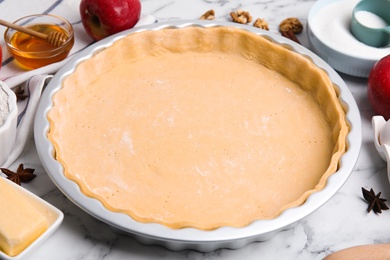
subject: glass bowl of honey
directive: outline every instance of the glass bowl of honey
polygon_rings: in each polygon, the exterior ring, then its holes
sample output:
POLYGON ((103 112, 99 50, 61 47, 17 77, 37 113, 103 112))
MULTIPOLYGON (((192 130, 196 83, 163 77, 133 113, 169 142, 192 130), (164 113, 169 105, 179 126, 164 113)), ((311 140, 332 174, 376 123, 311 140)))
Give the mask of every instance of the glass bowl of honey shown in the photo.
POLYGON ((46 34, 49 34, 54 31, 64 34, 66 37, 66 41, 61 44, 60 46, 56 47, 48 43, 46 40, 9 28, 4 32, 4 41, 5 39, 7 49, 14 58, 19 66, 25 69, 36 69, 65 59, 68 55, 74 43, 74 31, 72 25, 65 19, 61 17, 49 14, 37 14, 23 17, 12 23, 46 34))

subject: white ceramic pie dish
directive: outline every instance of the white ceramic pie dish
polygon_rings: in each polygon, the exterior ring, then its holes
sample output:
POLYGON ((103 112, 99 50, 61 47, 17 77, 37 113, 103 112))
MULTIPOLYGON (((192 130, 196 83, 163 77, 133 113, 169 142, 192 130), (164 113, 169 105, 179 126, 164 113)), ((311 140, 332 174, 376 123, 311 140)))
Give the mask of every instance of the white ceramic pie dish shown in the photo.
POLYGON ((328 64, 304 47, 278 35, 244 25, 235 24, 226 22, 206 21, 177 21, 143 26, 109 37, 89 47, 70 60, 53 78, 43 93, 36 115, 34 132, 37 150, 40 158, 48 174, 61 191, 72 201, 82 209, 98 219, 126 233, 134 235, 141 242, 147 244, 157 244, 165 246, 172 250, 193 249, 206 252, 221 248, 227 248, 236 249, 244 246, 253 241, 263 241, 268 239, 280 230, 286 229, 299 220, 305 217, 320 207, 337 192, 349 177, 357 160, 361 144, 361 124, 359 111, 351 93, 341 78, 328 64), (348 150, 341 159, 339 170, 329 178, 327 185, 324 189, 311 195, 303 205, 287 210, 278 217, 271 220, 260 220, 242 228, 224 227, 209 231, 205 231, 192 228, 186 228, 175 230, 156 223, 140 223, 133 220, 127 215, 107 210, 98 200, 85 196, 80 190, 78 185, 64 176, 62 165, 53 158, 54 148, 47 138, 49 127, 47 115, 52 106, 52 97, 61 87, 62 81, 72 72, 79 63, 91 57, 95 53, 111 45, 119 39, 131 33, 149 30, 157 30, 165 28, 182 28, 188 26, 212 27, 217 26, 234 26, 266 37, 309 58, 318 66, 326 71, 336 87, 344 107, 347 112, 347 119, 351 129, 348 135, 348 150))
POLYGON ((15 94, 4 82, 0 81, 0 90, 8 96, 6 108, 7 106, 8 110, 4 121, 2 125, 0 121, 0 166, 5 163, 14 146, 16 136, 17 120, 18 110, 16 96, 15 94))

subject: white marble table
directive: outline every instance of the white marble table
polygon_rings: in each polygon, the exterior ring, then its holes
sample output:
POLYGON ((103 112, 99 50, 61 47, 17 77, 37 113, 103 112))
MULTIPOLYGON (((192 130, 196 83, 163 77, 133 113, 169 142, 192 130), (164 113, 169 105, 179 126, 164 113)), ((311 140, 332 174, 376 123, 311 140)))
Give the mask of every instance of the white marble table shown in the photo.
MULTIPOLYGON (((362 198, 361 187, 372 188, 377 192, 381 191, 384 198, 390 199, 390 187, 386 172, 386 164, 379 156, 374 147, 371 119, 374 114, 367 100, 366 91, 367 80, 341 74, 353 94, 361 112, 363 131, 363 140, 361 153, 351 177, 337 194, 323 206, 311 215, 298 222, 294 228, 279 233, 267 242, 253 243, 239 250, 227 250, 223 249, 208 253, 189 251, 173 252, 157 246, 143 246, 127 235, 119 235, 107 225, 98 221, 80 209, 65 197, 51 181, 42 166, 36 152, 33 140, 30 145, 12 167, 16 168, 19 163, 23 163, 27 166, 36 169, 37 179, 23 186, 38 195, 64 212, 65 218, 59 229, 27 259, 51 259, 321 259, 331 252, 355 245, 390 242, 390 210, 378 215, 366 212, 367 204, 362 198)), ((229 12, 239 9, 249 11, 254 18, 263 17, 270 23, 270 31, 277 33, 277 27, 282 19, 292 16, 297 17, 306 24, 308 12, 315 1, 311 0, 178 0, 142 0, 143 14, 153 14, 159 21, 186 19, 196 19, 207 10, 214 9, 218 20, 226 21, 230 19, 229 12)), ((27 14, 47 12, 62 15, 75 25, 77 30, 81 30, 78 8, 79 0, 33 0, 29 1, 13 0, 0 1, 0 11, 3 19, 13 20, 27 14)), ((299 37, 304 46, 310 46, 304 31, 299 37)), ((81 40, 90 40, 86 35, 81 40)))

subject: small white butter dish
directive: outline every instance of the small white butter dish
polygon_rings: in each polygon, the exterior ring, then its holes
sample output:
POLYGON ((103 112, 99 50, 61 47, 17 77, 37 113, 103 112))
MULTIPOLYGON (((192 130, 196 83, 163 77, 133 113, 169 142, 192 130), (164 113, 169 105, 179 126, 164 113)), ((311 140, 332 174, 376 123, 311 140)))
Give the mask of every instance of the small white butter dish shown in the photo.
POLYGON ((18 112, 16 96, 15 94, 4 82, 0 81, 0 148, 0 166, 6 161, 14 146, 15 140, 16 139, 17 121, 18 112))
POLYGON ((17 192, 35 208, 46 218, 48 224, 48 228, 36 239, 28 246, 21 252, 15 256, 10 256, 6 254, 0 250, 0 259, 8 260, 27 259, 27 256, 53 234, 61 224, 64 216, 62 212, 58 209, 44 200, 22 187, 12 182, 13 181, 6 180, 17 192))

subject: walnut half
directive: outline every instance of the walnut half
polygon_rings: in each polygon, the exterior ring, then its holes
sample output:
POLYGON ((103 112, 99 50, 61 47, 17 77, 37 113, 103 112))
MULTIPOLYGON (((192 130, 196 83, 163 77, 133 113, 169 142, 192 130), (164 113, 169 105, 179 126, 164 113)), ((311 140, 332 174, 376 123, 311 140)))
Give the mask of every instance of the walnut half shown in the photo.
POLYGON ((298 18, 287 18, 280 23, 279 28, 280 32, 284 32, 291 31, 295 34, 297 34, 301 33, 303 29, 303 25, 302 24, 299 20, 298 18))
POLYGON ((299 20, 298 18, 287 18, 281 22, 279 26, 279 30, 283 36, 300 44, 300 42, 296 35, 297 34, 301 33, 303 29, 303 25, 302 24, 299 20))
POLYGON ((209 10, 202 15, 199 19, 202 20, 214 20, 215 18, 215 13, 213 9, 212 9, 210 10, 209 10))
POLYGON ((230 15, 233 21, 234 22, 242 24, 246 24, 252 22, 252 17, 249 12, 247 12, 242 10, 238 10, 235 12, 231 12, 230 15))
POLYGON ((254 23, 253 26, 258 28, 263 29, 268 31, 269 29, 268 23, 263 19, 259 18, 257 18, 254 23))

